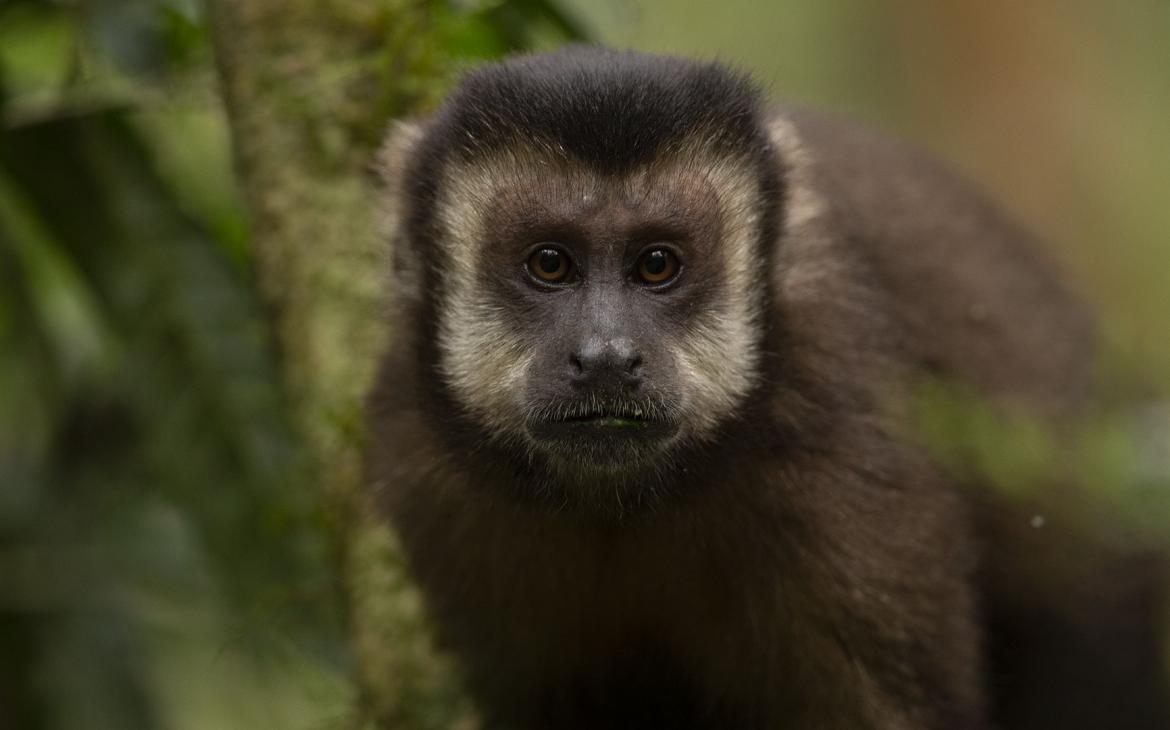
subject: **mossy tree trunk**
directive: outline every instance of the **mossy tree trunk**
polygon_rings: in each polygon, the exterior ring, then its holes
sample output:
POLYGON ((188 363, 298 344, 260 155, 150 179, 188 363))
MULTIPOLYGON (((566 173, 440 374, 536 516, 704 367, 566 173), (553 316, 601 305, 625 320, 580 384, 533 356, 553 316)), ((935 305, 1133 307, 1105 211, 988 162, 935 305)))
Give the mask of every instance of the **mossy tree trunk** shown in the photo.
POLYGON ((362 497, 363 397, 371 381, 378 356, 391 332, 381 312, 388 252, 378 237, 370 161, 388 117, 411 113, 428 101, 424 93, 442 86, 430 6, 426 2, 401 0, 209 0, 217 57, 242 189, 250 213, 257 280, 271 311, 289 394, 315 469, 310 481, 326 490, 336 518, 337 543, 365 720, 386 727, 449 727, 472 723, 445 661, 433 651, 416 590, 409 584, 394 536, 370 516, 362 497))

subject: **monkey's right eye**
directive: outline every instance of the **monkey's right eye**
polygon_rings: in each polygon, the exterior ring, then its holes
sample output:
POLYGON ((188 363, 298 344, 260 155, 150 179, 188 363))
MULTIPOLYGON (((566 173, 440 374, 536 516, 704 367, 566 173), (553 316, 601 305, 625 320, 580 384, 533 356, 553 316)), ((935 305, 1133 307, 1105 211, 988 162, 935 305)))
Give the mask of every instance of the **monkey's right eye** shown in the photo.
POLYGON ((560 283, 566 280, 572 268, 572 264, 568 255, 559 249, 545 246, 536 250, 528 259, 528 271, 540 281, 546 283, 560 283))

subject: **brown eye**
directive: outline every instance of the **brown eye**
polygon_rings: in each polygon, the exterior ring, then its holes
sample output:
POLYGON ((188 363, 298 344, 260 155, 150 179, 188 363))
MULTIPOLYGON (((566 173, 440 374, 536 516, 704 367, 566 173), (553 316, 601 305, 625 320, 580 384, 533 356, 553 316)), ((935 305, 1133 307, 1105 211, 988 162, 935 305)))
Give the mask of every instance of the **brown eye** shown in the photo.
POLYGON ((531 274, 541 281, 549 283, 558 283, 564 281, 570 272, 571 264, 569 256, 559 249, 548 247, 544 247, 535 251, 528 260, 528 268, 531 274))
POLYGON ((637 272, 639 277, 644 283, 653 285, 667 282, 675 276, 678 270, 678 259, 671 251, 661 248, 655 248, 644 253, 639 260, 637 272))

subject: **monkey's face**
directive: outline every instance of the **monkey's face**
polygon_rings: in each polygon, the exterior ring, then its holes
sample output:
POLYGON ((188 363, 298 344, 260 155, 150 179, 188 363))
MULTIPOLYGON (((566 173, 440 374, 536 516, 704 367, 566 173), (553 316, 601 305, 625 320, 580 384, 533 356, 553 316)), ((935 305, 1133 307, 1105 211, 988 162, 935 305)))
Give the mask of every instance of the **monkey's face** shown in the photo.
POLYGON ((711 437, 741 404, 756 378, 760 336, 759 316, 767 267, 758 247, 761 188, 749 165, 692 147, 626 175, 598 173, 548 150, 532 149, 451 165, 445 175, 436 215, 442 284, 438 305, 439 369, 457 404, 492 436, 523 448, 557 469, 589 474, 637 471, 665 463, 673 449, 711 437))

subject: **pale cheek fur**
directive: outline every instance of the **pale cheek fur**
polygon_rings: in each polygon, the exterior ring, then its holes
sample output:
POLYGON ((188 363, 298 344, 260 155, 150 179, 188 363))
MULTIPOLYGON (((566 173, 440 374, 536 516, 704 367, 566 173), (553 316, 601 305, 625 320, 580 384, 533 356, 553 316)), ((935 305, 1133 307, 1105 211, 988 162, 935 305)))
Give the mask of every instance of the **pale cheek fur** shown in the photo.
POLYGON ((722 421, 738 410, 744 398, 753 386, 758 372, 760 329, 760 278, 754 268, 757 262, 754 237, 759 222, 754 212, 758 205, 754 180, 728 163, 711 166, 708 173, 726 220, 723 244, 720 248, 723 256, 724 284, 716 303, 692 328, 674 349, 688 413, 687 428, 691 437, 701 439, 711 435, 722 421))
POLYGON ((504 437, 521 435, 524 429, 523 400, 524 382, 534 354, 508 329, 506 316, 490 292, 485 291, 478 274, 477 243, 483 239, 479 223, 487 200, 483 197, 486 181, 469 175, 462 178, 462 183, 451 183, 449 200, 463 203, 441 205, 440 230, 445 231, 441 241, 450 263, 439 313, 438 330, 441 372, 460 405, 493 433, 504 437))
POLYGON ((501 314, 486 294, 473 290, 468 294, 454 295, 444 306, 453 316, 441 318, 440 329, 441 371, 460 403, 494 431, 502 435, 523 430, 522 397, 524 382, 533 357, 531 353, 506 327, 501 314))

